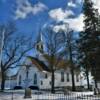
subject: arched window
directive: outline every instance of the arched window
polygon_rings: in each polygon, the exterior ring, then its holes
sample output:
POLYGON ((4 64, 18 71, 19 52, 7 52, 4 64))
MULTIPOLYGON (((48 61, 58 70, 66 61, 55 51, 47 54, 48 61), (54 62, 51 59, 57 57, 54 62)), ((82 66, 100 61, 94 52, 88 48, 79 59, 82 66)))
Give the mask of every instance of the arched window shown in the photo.
POLYGON ((61 72, 61 82, 64 82, 64 72, 61 72))
POLYGON ((37 82, 37 74, 35 72, 34 77, 34 83, 36 86, 37 82))
POLYGON ((19 77, 19 85, 21 85, 21 74, 19 77))

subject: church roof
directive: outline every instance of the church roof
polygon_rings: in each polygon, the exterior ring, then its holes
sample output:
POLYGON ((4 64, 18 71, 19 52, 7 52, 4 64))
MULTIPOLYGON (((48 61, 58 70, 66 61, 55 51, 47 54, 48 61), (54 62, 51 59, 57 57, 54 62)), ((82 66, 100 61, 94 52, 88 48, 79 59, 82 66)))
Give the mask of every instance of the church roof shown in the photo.
MULTIPOLYGON (((59 59, 59 62, 58 59, 54 57, 54 59, 50 56, 49 56, 46 54, 44 54, 43 57, 47 59, 46 60, 49 62, 47 63, 52 63, 52 61, 50 61, 51 57, 54 61, 54 67, 56 64, 56 69, 59 69, 57 70, 62 69, 66 69, 70 66, 70 62, 63 59, 59 59)), ((51 72, 51 68, 50 68, 42 61, 35 57, 29 56, 27 57, 30 58, 33 64, 37 66, 36 67, 41 71, 44 71, 51 72)))
POLYGON ((42 62, 42 61, 35 57, 29 56, 28 57, 30 60, 31 58, 32 64, 36 65, 37 68, 41 71, 45 71, 50 72, 50 69, 46 66, 47 65, 42 62))

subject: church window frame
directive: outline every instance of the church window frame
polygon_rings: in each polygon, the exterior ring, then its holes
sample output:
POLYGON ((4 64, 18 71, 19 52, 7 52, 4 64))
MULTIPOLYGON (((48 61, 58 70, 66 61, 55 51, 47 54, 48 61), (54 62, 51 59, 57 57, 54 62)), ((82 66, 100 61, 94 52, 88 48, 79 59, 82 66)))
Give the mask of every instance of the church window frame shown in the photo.
POLYGON ((19 75, 19 85, 21 85, 22 77, 23 76, 19 75))
POLYGON ((70 81, 69 73, 66 73, 66 78, 67 82, 71 82, 70 81))
POLYGON ((45 77, 47 80, 48 76, 48 75, 49 74, 45 73, 45 77))
POLYGON ((34 80, 33 81, 34 85, 37 85, 37 73, 35 73, 34 76, 34 80))
POLYGON ((64 72, 62 70, 61 75, 61 82, 64 82, 64 72))

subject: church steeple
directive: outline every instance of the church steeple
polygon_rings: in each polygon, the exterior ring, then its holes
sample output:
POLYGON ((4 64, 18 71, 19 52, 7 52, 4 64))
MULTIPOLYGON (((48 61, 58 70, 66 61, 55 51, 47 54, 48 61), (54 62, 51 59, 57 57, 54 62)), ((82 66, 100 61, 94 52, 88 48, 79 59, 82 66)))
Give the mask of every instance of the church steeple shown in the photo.
POLYGON ((43 45, 42 34, 40 31, 37 38, 36 46, 36 50, 38 50, 38 51, 43 53, 44 49, 43 45))

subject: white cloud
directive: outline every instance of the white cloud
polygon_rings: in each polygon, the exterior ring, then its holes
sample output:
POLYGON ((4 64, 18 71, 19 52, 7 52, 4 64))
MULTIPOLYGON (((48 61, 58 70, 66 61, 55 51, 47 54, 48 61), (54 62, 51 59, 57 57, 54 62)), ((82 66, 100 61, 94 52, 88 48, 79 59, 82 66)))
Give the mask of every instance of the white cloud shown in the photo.
POLYGON ((69 1, 67 5, 69 6, 67 7, 76 7, 76 4, 71 1, 70 2, 69 1))
POLYGON ((49 16, 55 20, 58 21, 62 21, 66 18, 67 18, 72 15, 74 15, 74 13, 70 10, 65 10, 65 12, 62 8, 58 8, 58 9, 51 10, 49 13, 49 16))
POLYGON ((24 12, 22 12, 18 9, 16 12, 15 20, 16 19, 22 18, 22 19, 26 18, 27 14, 24 12))
POLYGON ((83 30, 84 24, 83 22, 84 18, 83 16, 85 15, 81 14, 77 17, 72 19, 72 18, 64 20, 66 21, 64 22, 68 22, 70 27, 71 28, 75 31, 77 31, 78 32, 83 30))
POLYGON ((28 14, 32 13, 34 15, 47 9, 47 6, 40 2, 39 2, 33 6, 31 4, 28 0, 17 0, 17 8, 15 14, 15 16, 16 14, 15 19, 19 19, 19 18, 23 19, 27 17, 28 14))
POLYGON ((63 24, 54 26, 54 29, 56 32, 60 30, 60 29, 65 30, 66 30, 66 23, 70 25, 68 26, 75 31, 78 32, 82 31, 84 26, 83 20, 84 20, 83 14, 81 14, 77 17, 72 19, 72 18, 67 19, 63 20, 63 24))
POLYGON ((65 24, 61 24, 63 25, 57 25, 53 27, 54 31, 57 32, 61 29, 64 30, 66 30, 65 24))
MULTIPOLYGON (((56 9, 55 9, 49 12, 50 17, 58 22, 62 21, 64 23, 62 25, 58 25, 54 26, 54 30, 57 31, 60 29, 66 30, 64 29, 66 29, 65 24, 65 23, 69 23, 69 27, 75 31, 77 31, 78 32, 83 30, 84 25, 83 21, 84 19, 84 15, 82 13, 78 16, 74 18, 68 18, 68 16, 73 15, 73 12, 69 10, 70 11, 65 10, 67 11, 64 11, 60 8, 56 9)), ((83 2, 83 0, 77 0, 74 2, 73 0, 69 2, 68 1, 68 6, 71 7, 76 7, 77 5, 81 5, 83 2)), ((98 9, 98 10, 100 14, 100 0, 92 0, 94 4, 94 7, 98 9)))
POLYGON ((77 7, 77 5, 81 5, 83 1, 84 0, 70 0, 67 5, 70 7, 77 7))
MULTIPOLYGON (((66 23, 68 23, 70 28, 74 29, 72 30, 79 32, 77 31, 82 31, 83 29, 84 24, 83 21, 84 19, 83 14, 81 14, 77 17, 73 18, 70 18, 68 17, 75 14, 70 10, 65 10, 65 11, 60 8, 52 10, 49 12, 50 17, 56 21, 59 22, 63 21, 61 22, 66 23)), ((66 29, 65 24, 61 24, 63 25, 58 25, 54 27, 54 30, 57 31, 60 29, 66 29)))
POLYGON ((99 15, 100 13, 100 0, 92 0, 94 4, 94 6, 97 10, 98 8, 99 15))

